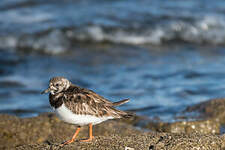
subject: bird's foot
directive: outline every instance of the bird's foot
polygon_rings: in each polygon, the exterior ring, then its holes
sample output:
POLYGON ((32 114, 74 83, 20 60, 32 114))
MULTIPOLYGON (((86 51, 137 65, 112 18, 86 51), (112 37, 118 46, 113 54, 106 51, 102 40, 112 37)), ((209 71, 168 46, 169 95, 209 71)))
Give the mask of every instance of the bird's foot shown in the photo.
POLYGON ((79 140, 82 142, 89 142, 93 140, 94 138, 94 136, 93 136, 89 138, 84 140, 79 140))
POLYGON ((69 140, 65 142, 60 145, 61 147, 65 145, 69 144, 75 141, 76 140, 72 139, 70 140, 69 140))

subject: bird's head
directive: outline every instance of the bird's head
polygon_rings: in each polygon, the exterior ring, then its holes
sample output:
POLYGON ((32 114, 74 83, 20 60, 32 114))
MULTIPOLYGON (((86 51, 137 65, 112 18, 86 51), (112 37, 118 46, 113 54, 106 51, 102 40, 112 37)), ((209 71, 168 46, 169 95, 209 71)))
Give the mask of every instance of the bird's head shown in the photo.
POLYGON ((49 92, 53 95, 57 93, 59 93, 66 90, 70 87, 71 83, 69 80, 63 77, 54 77, 50 79, 49 83, 49 87, 45 90, 42 92, 42 94, 47 93, 49 92))

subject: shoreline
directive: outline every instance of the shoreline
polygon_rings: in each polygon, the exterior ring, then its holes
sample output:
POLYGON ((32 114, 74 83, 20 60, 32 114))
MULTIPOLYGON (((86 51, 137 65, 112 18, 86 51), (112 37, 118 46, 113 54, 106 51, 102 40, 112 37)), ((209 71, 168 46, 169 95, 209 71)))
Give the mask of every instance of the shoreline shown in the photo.
MULTIPOLYGON (((69 145, 64 146, 63 149, 69 150, 80 149, 89 149, 93 150, 106 149, 124 150, 125 148, 142 149, 152 149, 156 150, 167 149, 171 150, 190 149, 217 149, 219 150, 225 148, 225 134, 220 135, 218 134, 220 125, 224 123, 218 120, 223 120, 225 113, 221 112, 219 117, 219 110, 224 111, 222 103, 225 103, 225 99, 214 99, 196 105, 192 107, 187 108, 187 111, 198 110, 203 114, 206 113, 202 110, 207 110, 208 116, 204 116, 205 120, 197 121, 168 123, 159 122, 157 123, 153 122, 142 128, 136 128, 135 126, 140 118, 133 118, 133 120, 123 121, 125 120, 112 120, 104 122, 93 127, 95 139, 91 142, 86 143, 77 141, 69 145), (215 105, 218 109, 212 109, 215 105), (212 132, 216 127, 217 131, 212 132), (213 118, 213 114, 218 116, 213 118), (146 129, 150 129, 150 131, 146 131, 146 129), (218 107, 219 103, 221 107, 218 107)), ((17 118, 19 117, 3 114, 0 115, 0 149, 25 149, 23 150, 36 149, 53 150, 60 149, 60 144, 65 141, 71 138, 77 126, 62 122, 52 113, 45 113, 36 117, 28 118, 17 118)), ((82 139, 88 136, 88 127, 83 127, 77 139, 82 139)))

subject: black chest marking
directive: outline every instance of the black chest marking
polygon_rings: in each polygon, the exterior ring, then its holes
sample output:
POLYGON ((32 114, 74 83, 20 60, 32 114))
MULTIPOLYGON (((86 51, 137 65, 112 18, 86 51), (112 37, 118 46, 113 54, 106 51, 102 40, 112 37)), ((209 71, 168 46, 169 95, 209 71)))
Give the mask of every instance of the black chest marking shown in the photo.
POLYGON ((60 95, 56 94, 56 95, 49 94, 49 99, 50 105, 56 109, 60 107, 63 103, 63 101, 64 97, 60 95))
POLYGON ((53 96, 50 92, 49 97, 49 101, 51 106, 55 108, 55 109, 60 107, 63 103, 67 103, 68 101, 72 101, 72 99, 74 103, 79 102, 77 101, 81 101, 81 99, 82 99, 80 95, 76 95, 78 96, 75 98, 74 97, 74 93, 75 95, 80 93, 83 94, 87 94, 88 92, 88 91, 82 88, 78 87, 74 85, 71 86, 65 91, 58 93, 54 95, 53 96))

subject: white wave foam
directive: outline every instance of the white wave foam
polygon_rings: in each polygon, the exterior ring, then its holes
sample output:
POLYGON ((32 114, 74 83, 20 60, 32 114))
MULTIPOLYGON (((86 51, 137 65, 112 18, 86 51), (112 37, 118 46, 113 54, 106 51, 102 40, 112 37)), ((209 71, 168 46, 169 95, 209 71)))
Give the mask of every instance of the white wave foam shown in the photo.
POLYGON ((25 24, 38 23, 46 21, 51 19, 54 15, 53 15, 49 12, 44 12, 44 11, 40 13, 41 12, 34 12, 35 10, 28 8, 27 9, 19 10, 4 11, 0 13, 0 22, 6 23, 9 24, 25 24))
POLYGON ((128 29, 118 28, 112 29, 109 31, 103 27, 94 25, 90 26, 82 27, 81 29, 75 30, 72 36, 76 39, 81 41, 86 40, 97 42, 107 41, 115 43, 136 44, 150 44, 159 45, 165 43, 163 42, 175 41, 177 40, 187 42, 198 44, 205 44, 203 43, 212 44, 225 44, 225 21, 223 21, 223 18, 219 18, 216 16, 211 17, 207 17, 197 21, 194 23, 189 23, 182 21, 172 21, 165 25, 159 25, 156 27, 148 27, 144 26, 139 29, 127 30, 128 29))
POLYGON ((37 33, 22 35, 13 36, 15 35, 0 36, 0 48, 29 48, 33 50, 42 51, 47 53, 56 54, 64 52, 71 48, 73 45, 74 40, 84 42, 88 41, 95 42, 103 42, 105 41, 113 43, 133 44, 134 45, 143 44, 147 44, 162 45, 171 41, 176 42, 181 41, 196 44, 203 44, 224 45, 225 41, 225 20, 220 16, 209 16, 196 21, 192 23, 183 21, 171 21, 164 24, 159 24, 158 26, 144 25, 137 28, 127 28, 115 26, 116 27, 109 27, 97 25, 93 25, 81 26, 74 28, 66 29, 52 29, 52 31, 43 31, 43 33, 37 33))
POLYGON ((121 29, 115 29, 115 31, 107 32, 101 27, 99 26, 91 26, 81 29, 80 31, 70 32, 70 37, 72 34, 72 37, 82 41, 85 40, 89 40, 97 42, 109 41, 110 42, 117 43, 136 44, 143 44, 147 43, 156 44, 161 44, 161 37, 162 39, 165 35, 164 31, 163 31, 160 29, 156 29, 155 31, 151 31, 144 34, 140 33, 132 33, 132 31, 128 32, 121 29))

